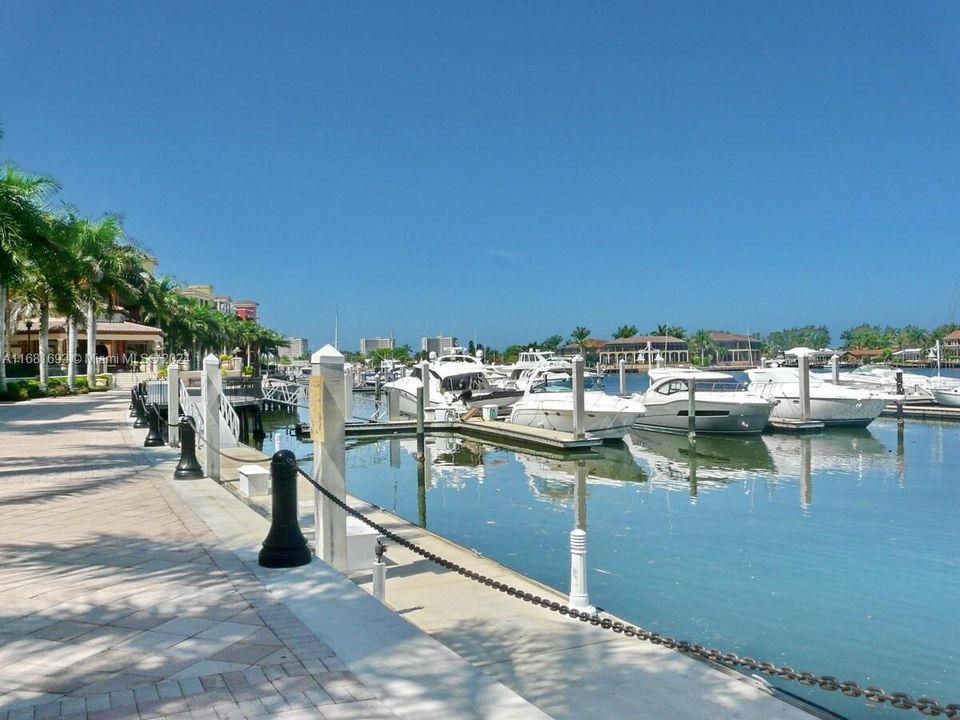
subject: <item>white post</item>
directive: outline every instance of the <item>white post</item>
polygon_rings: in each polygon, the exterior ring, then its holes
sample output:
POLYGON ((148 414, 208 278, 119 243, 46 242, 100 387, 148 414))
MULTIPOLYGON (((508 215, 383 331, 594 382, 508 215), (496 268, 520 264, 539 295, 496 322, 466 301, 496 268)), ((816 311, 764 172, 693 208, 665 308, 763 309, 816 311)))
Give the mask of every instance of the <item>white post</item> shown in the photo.
POLYGON ((279 452, 282 448, 281 433, 279 432, 275 432, 273 437, 274 453, 279 452))
POLYGON ((354 401, 353 384, 345 374, 343 385, 344 385, 344 415, 345 421, 352 421, 354 417, 354 401))
POLYGON ((222 390, 222 379, 220 371, 220 362, 217 356, 210 354, 203 359, 202 395, 202 403, 204 415, 205 448, 204 455, 204 474, 216 481, 220 481, 220 420, 219 403, 222 390))
POLYGON ((832 380, 834 384, 840 384, 839 375, 839 355, 833 354, 830 359, 832 376, 832 380))
POLYGON ((399 389, 395 387, 388 388, 389 420, 393 421, 401 419, 399 406, 400 398, 399 389))
POLYGON ((596 613, 595 608, 590 605, 587 586, 587 568, 586 561, 587 543, 586 522, 586 469, 584 461, 577 461, 575 471, 575 528, 570 534, 571 571, 570 578, 570 591, 568 605, 573 609, 590 613, 596 613))
MULTIPOLYGON (((382 556, 382 545, 378 548, 373 565, 372 580, 372 593, 375 598, 381 602, 385 603, 386 564, 382 556)), ((377 542, 379 546, 383 538, 378 536, 377 542)))
POLYGON ((421 363, 421 377, 423 388, 423 404, 424 408, 430 407, 430 380, 429 361, 425 360, 421 363))
POLYGON ((618 362, 619 376, 619 388, 621 396, 626 396, 626 380, 625 361, 622 357, 618 362))
POLYGON ((585 437, 584 428, 584 411, 585 407, 584 384, 584 361, 583 357, 578 355, 573 360, 573 431, 576 438, 581 439, 585 437))
MULTIPOLYGON (((314 466, 315 480, 336 498, 345 502, 345 427, 344 356, 329 344, 315 352, 311 359, 312 365, 309 396, 311 416, 311 431, 314 447, 314 466)), ((345 571, 347 567, 346 534, 346 513, 317 490, 314 498, 315 518, 315 549, 317 556, 338 570, 345 571)))
POLYGON ((167 390, 168 400, 168 419, 169 443, 171 447, 179 447, 179 417, 180 413, 179 402, 179 365, 175 362, 168 365, 167 370, 168 389, 167 390))
POLYGON ((810 421, 811 410, 810 405, 809 378, 809 356, 803 355, 798 358, 799 393, 800 397, 801 420, 805 422, 810 421))

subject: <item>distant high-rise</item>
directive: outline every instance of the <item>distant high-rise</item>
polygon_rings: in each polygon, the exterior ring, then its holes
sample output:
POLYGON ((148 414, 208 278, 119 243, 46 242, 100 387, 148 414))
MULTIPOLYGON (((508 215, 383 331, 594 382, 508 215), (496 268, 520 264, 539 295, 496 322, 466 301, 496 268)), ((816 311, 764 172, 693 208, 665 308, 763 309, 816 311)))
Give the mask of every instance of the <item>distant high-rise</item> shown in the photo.
POLYGON ((360 351, 361 355, 365 356, 374 351, 379 350, 393 350, 395 347, 395 342, 393 338, 379 337, 375 338, 364 338, 360 340, 360 351))
POLYGON ((451 336, 438 336, 433 338, 421 337, 421 350, 427 353, 434 352, 439 355, 449 352, 455 345, 455 339, 451 336))
POLYGON ((287 337, 288 347, 283 347, 279 348, 279 353, 280 357, 286 357, 292 359, 296 359, 300 358, 309 352, 309 342, 307 338, 299 337, 287 337))

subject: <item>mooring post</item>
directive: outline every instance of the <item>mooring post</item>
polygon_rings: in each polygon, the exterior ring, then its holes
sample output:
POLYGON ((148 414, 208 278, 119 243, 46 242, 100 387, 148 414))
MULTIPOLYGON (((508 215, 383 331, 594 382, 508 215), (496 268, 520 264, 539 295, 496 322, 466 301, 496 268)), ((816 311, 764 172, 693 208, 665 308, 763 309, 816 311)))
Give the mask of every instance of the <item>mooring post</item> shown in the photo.
POLYGON ((206 476, 219 482, 221 477, 220 448, 221 444, 220 429, 220 417, 219 404, 222 391, 222 378, 220 370, 220 361, 217 356, 210 354, 203 359, 202 394, 202 409, 204 420, 205 443, 204 470, 206 476))
POLYGON ((626 387, 626 379, 625 360, 621 358, 618 362, 619 376, 619 392, 621 396, 627 396, 626 387))
POLYGON ((163 437, 160 430, 161 416, 159 407, 156 403, 152 403, 147 411, 149 429, 143 443, 144 447, 155 447, 164 445, 163 437))
POLYGON ((130 388, 131 401, 129 407, 129 417, 135 418, 138 416, 137 409, 137 392, 135 387, 130 388))
POLYGON ((139 429, 141 429, 149 426, 144 398, 138 391, 134 396, 136 418, 133 427, 139 429))
POLYGON ((831 369, 832 382, 837 385, 841 384, 840 383, 839 372, 839 364, 840 359, 838 354, 833 354, 830 359, 831 369))
POLYGON ((421 378, 423 390, 423 403, 424 407, 429 407, 430 403, 430 364, 428 360, 423 360, 420 367, 421 371, 421 378))
POLYGON ((416 396, 417 407, 416 424, 417 454, 418 461, 422 462, 424 457, 424 433, 425 393, 424 388, 418 388, 416 396))
POLYGON ((575 467, 575 527, 570 534, 570 554, 571 558, 570 573, 570 591, 568 605, 573 609, 595 614, 596 610, 589 602, 587 583, 587 567, 586 563, 587 545, 586 520, 586 469, 584 461, 577 461, 575 467))
MULTIPOLYGON (((311 433, 314 447, 315 480, 338 500, 345 501, 345 429, 344 356, 334 347, 328 344, 313 354, 309 392, 311 433)), ((317 490, 314 495, 316 544, 316 555, 339 571, 347 570, 346 527, 346 512, 317 490)))
POLYGON ((399 407, 399 389, 395 387, 389 387, 388 392, 389 420, 393 421, 401 419, 399 407))
POLYGON ((354 417, 354 388, 352 380, 348 373, 344 373, 344 416, 346 421, 352 421, 354 417))
POLYGON ((695 442, 696 438, 696 404, 695 393, 696 383, 693 378, 688 378, 688 437, 691 443, 695 442))
POLYGON ((196 458, 196 436, 192 418, 182 416, 179 423, 180 453, 179 461, 173 476, 176 480, 197 479, 204 477, 203 469, 196 458))
POLYGON ((378 536, 376 541, 375 550, 375 559, 373 564, 372 583, 372 595, 381 602, 385 602, 385 593, 386 565, 383 556, 386 550, 383 540, 386 539, 382 536, 378 536))
POLYGON ((811 418, 810 393, 809 382, 809 357, 805 355, 801 355, 798 359, 798 375, 800 400, 801 420, 804 422, 809 422, 811 418))
POLYGON ((299 527, 297 496, 297 464, 295 455, 290 450, 284 450, 272 455, 270 467, 272 490, 271 526, 259 552, 258 561, 260 566, 271 568, 285 568, 301 566, 310 563, 312 559, 308 544, 299 527))
POLYGON ((902 369, 898 369, 895 374, 897 399, 896 403, 897 407, 896 414, 898 426, 904 424, 904 400, 905 390, 903 382, 903 373, 902 369))
POLYGON ((171 447, 179 447, 179 419, 180 415, 179 400, 179 365, 176 363, 172 363, 167 366, 168 402, 168 409, 167 416, 169 443, 171 447))
POLYGON ((582 439, 585 437, 584 426, 585 405, 584 382, 584 361, 583 357, 579 355, 573 358, 573 433, 576 439, 582 439))
POLYGON ((275 432, 273 436, 274 453, 279 452, 282 448, 282 441, 280 432, 275 432))

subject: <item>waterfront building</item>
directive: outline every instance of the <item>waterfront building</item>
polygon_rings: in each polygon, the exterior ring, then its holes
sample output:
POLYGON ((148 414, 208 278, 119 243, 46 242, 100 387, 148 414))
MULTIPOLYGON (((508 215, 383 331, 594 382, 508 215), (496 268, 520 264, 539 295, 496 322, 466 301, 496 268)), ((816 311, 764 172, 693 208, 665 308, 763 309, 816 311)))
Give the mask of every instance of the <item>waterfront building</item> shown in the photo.
POLYGON ((957 330, 945 336, 941 342, 942 356, 944 359, 955 360, 960 359, 960 330, 957 330))
MULTIPOLYGON (((582 353, 586 360, 594 362, 598 360, 601 349, 605 347, 609 342, 609 340, 603 339, 587 338, 585 341, 585 346, 582 353)), ((581 354, 581 349, 579 345, 575 343, 569 343, 557 349, 557 354, 563 357, 571 358, 581 354)))
POLYGON ((602 347, 599 352, 599 361, 602 366, 616 366, 622 358, 628 366, 652 365, 660 362, 666 364, 681 364, 689 362, 688 344, 685 340, 672 336, 635 335, 630 337, 614 339, 602 347))
POLYGON ((380 350, 393 350, 395 347, 395 342, 393 338, 385 337, 377 337, 375 338, 362 338, 360 341, 360 351, 361 355, 366 356, 375 351, 380 350))
POLYGON ((438 336, 430 338, 425 337, 421 338, 421 351, 427 354, 434 351, 438 356, 448 352, 457 345, 454 337, 450 336, 438 336))
POLYGON ((227 315, 233 315, 243 320, 257 321, 259 304, 251 300, 233 300, 229 295, 217 295, 212 284, 198 284, 181 287, 179 291, 182 295, 192 298, 227 315))
POLYGON ((210 307, 219 309, 222 305, 223 297, 218 298, 214 293, 213 286, 209 284, 201 284, 199 285, 189 285, 181 287, 178 291, 184 296, 196 299, 201 303, 210 307))
POLYGON ((855 348, 843 351, 840 355, 841 364, 846 365, 853 365, 857 366, 870 363, 881 362, 885 353, 885 349, 869 348, 855 348))
POLYGON ((760 357, 760 343, 758 339, 745 335, 729 333, 725 331, 710 331, 709 335, 712 343, 718 351, 718 359, 722 364, 746 367, 753 367, 759 365, 760 357))

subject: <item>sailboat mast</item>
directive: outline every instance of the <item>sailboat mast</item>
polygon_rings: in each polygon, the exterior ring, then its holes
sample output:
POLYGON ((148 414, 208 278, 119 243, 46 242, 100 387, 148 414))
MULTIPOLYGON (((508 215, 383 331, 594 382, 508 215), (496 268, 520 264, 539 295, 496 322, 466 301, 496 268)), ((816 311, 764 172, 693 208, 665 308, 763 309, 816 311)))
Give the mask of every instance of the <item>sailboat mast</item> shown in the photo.
POLYGON ((335 306, 335 338, 334 345, 335 349, 339 351, 339 312, 338 303, 335 306))

